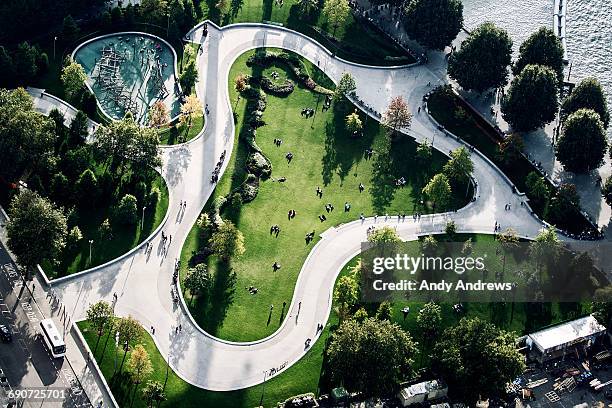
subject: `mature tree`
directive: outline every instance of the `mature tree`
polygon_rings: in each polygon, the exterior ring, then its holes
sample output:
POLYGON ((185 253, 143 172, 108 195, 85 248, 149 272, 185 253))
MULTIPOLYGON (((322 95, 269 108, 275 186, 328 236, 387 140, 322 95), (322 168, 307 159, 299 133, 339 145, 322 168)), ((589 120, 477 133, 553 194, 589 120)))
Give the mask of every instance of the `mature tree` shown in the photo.
POLYGON ((430 234, 430 235, 426 236, 421 242, 422 251, 426 254, 433 254, 436 250, 438 247, 438 242, 434 236, 430 234))
POLYGON ((61 79, 66 95, 71 101, 75 96, 83 87, 87 78, 84 70, 82 66, 70 57, 68 57, 66 63, 62 70, 61 79))
POLYGON ((610 120, 610 116, 608 108, 606 96, 600 82, 594 77, 589 77, 584 79, 573 89, 571 93, 563 102, 561 106, 561 116, 563 120, 573 113, 581 109, 591 109, 598 113, 605 127, 608 127, 610 120))
POLYGON ((496 88, 504 86, 508 79, 508 67, 511 63, 512 47, 512 41, 506 30, 496 27, 492 22, 485 22, 471 32, 467 39, 461 44, 461 48, 450 56, 448 66, 448 74, 460 84, 464 89, 482 92, 490 88, 496 88))
POLYGON ((392 315, 392 304, 388 301, 384 301, 379 304, 379 305, 376 312, 376 318, 377 320, 386 321, 391 321, 392 315))
POLYGON ((23 42, 18 45, 13 57, 14 67, 15 74, 21 83, 28 83, 37 75, 37 63, 38 51, 34 46, 30 46, 27 42, 23 42))
POLYGON ((358 284, 353 275, 346 275, 340 277, 337 282, 334 289, 334 300, 339 306, 339 314, 341 319, 345 319, 348 315, 351 309, 356 303, 358 299, 359 291, 358 284))
POLYGON ((239 93, 244 92, 247 88, 249 84, 249 80, 247 75, 241 73, 236 76, 234 80, 234 89, 239 93))
POLYGON ((612 323, 612 302, 609 300, 612 299, 612 286, 609 285, 604 287, 600 288, 595 291, 591 305, 591 310, 595 318, 602 324, 609 328, 612 323))
POLYGON ((156 128, 158 128, 165 124, 169 122, 170 119, 168 109, 163 101, 160 100, 155 102, 150 109, 148 114, 149 116, 149 126, 156 128))
POLYGON ((117 331, 119 334, 119 344, 123 347, 124 351, 124 355, 119 369, 119 373, 121 373, 123 365, 125 361, 128 350, 129 352, 129 347, 130 343, 138 342, 138 340, 143 336, 143 330, 138 321, 131 316, 126 317, 128 318, 120 318, 117 325, 117 331))
POLYGON ((359 323, 363 323, 368 317, 368 312, 362 307, 361 307, 353 314, 352 318, 359 323))
POLYGON ((133 398, 135 398, 136 392, 140 383, 142 383, 146 377, 150 375, 153 371, 153 369, 151 361, 147 351, 140 343, 134 347, 127 364, 127 368, 132 380, 136 385, 133 398))
POLYGON ((101 160, 110 160, 111 168, 116 169, 117 176, 121 177, 128 163, 140 168, 160 166, 161 162, 157 148, 159 143, 159 139, 155 130, 148 128, 143 128, 138 125, 131 114, 128 113, 124 119, 118 121, 114 121, 107 125, 98 127, 95 134, 94 150, 101 160))
POLYGON ((243 235, 231 221, 225 220, 211 236, 211 247, 214 252, 224 260, 227 261, 232 257, 240 256, 245 252, 244 239, 243 235))
POLYGON ((207 269, 206 264, 201 263, 192 268, 189 269, 184 283, 185 287, 190 291, 191 297, 192 302, 194 295, 197 296, 205 295, 209 291, 211 287, 212 281, 207 269))
POLYGON ((515 230, 511 228, 507 228, 505 231, 497 235, 497 239, 501 247, 502 251, 502 280, 505 273, 505 269, 506 263, 507 252, 518 246, 519 240, 518 234, 515 230))
POLYGON ((87 138, 89 134, 88 125, 89 120, 85 112, 79 110, 75 116, 70 123, 68 132, 69 142, 70 146, 77 146, 84 143, 87 138))
POLYGON ((94 206, 99 195, 100 191, 97 178, 91 169, 86 169, 79 177, 76 184, 76 190, 79 200, 79 204, 83 204, 87 206, 94 206))
POLYGON ((469 153, 465 147, 462 146, 450 152, 450 160, 444 165, 443 170, 450 182, 455 183, 467 183, 472 175, 474 166, 469 153))
POLYGON ((612 206, 612 176, 609 176, 605 181, 601 189, 602 189, 602 195, 609 206, 612 206))
POLYGON ((382 116, 382 123, 390 129, 390 137, 393 138, 397 132, 411 125, 412 115, 406 102, 402 96, 398 96, 392 98, 387 109, 382 116))
POLYGON ((203 109, 201 103, 195 94, 192 94, 187 97, 185 101, 181 106, 181 115, 179 118, 180 124, 187 124, 188 129, 190 129, 194 120, 203 116, 203 109))
POLYGON ((499 329, 490 323, 477 318, 463 318, 457 325, 444 331, 436 344, 432 353, 432 362, 435 369, 459 395, 474 401, 480 396, 486 397, 500 395, 504 392, 505 386, 525 370, 524 358, 516 348, 514 333, 507 332, 499 329))
POLYGON ((535 201, 535 204, 545 208, 550 197, 550 193, 548 185, 544 177, 533 171, 528 174, 526 178, 525 183, 527 190, 528 195, 531 200, 535 201))
POLYGON ((432 203, 433 210, 437 208, 443 210, 449 205, 451 198, 451 192, 452 194, 450 183, 446 175, 439 173, 432 178, 423 189, 422 192, 432 203))
POLYGON ((362 391, 367 395, 376 395, 387 394, 394 390, 398 383, 413 374, 413 358, 416 352, 416 344, 408 333, 402 330, 398 325, 385 320, 381 321, 373 318, 367 318, 361 323, 353 319, 345 320, 333 334, 327 352, 330 371, 332 379, 337 382, 342 382, 350 391, 362 391))
POLYGON ((395 229, 388 226, 384 227, 375 229, 368 235, 368 242, 376 244, 393 243, 398 243, 403 242, 395 229))
POLYGON ((112 324, 114 313, 112 306, 108 302, 101 300, 89 306, 86 313, 86 317, 92 328, 96 330, 97 336, 97 340, 93 352, 95 356, 101 336, 107 331, 112 324))
POLYGON ((135 225, 138 221, 138 204, 137 200, 135 196, 130 194, 125 194, 121 199, 114 211, 114 217, 116 222, 123 225, 135 225))
POLYGON ((431 142, 426 139, 425 138, 422 142, 418 143, 416 150, 416 157, 420 163, 425 164, 430 162, 433 154, 433 150, 431 142))
POLYGON ((356 89, 356 83, 354 78, 349 72, 344 72, 339 80, 334 92, 334 100, 339 101, 348 96, 352 94, 356 89))
POLYGON ((435 340, 440 331, 442 320, 441 307, 437 303, 430 302, 423 305, 419 311, 416 318, 417 325, 424 338, 429 341, 435 340))
POLYGON ((540 231, 534 240, 530 244, 529 252, 536 259, 537 270, 540 277, 540 283, 542 280, 542 267, 544 262, 550 263, 554 261, 558 258, 561 248, 561 244, 554 226, 549 226, 549 227, 540 231))
POLYGON ((12 200, 9 208, 10 219, 7 224, 8 246, 17 258, 19 264, 26 269, 26 276, 38 264, 45 260, 54 261, 65 246, 67 231, 67 224, 65 215, 54 205, 50 201, 27 189, 23 189, 12 200))
POLYGON ((325 0, 323 10, 323 14, 329 24, 333 29, 332 36, 335 36, 337 29, 343 25, 348 17, 350 13, 350 9, 349 5, 348 0, 325 0))
POLYGON ((149 380, 146 384, 142 391, 143 398, 146 402, 148 408, 152 408, 159 405, 159 403, 165 401, 167 397, 166 396, 163 385, 159 381, 155 381, 149 380))
POLYGON ((445 227, 444 231, 450 240, 454 237, 457 232, 457 227, 455 221, 451 220, 447 221, 445 227))
POLYGON ((463 6, 461 0, 413 0, 406 3, 404 12, 405 16, 405 29, 409 36, 420 43, 432 49, 442 50, 454 40, 461 29, 463 22, 463 6))
POLYGON ((566 170, 578 173, 586 173, 601 166, 603 163, 608 144, 606 132, 603 124, 598 113, 590 109, 579 109, 568 117, 564 124, 563 129, 556 145, 556 154, 558 159, 563 165, 566 170))
POLYGON ((357 134, 361 131, 363 127, 363 123, 358 114, 356 110, 354 112, 346 116, 345 120, 346 126, 347 131, 352 135, 356 135, 357 134))
POLYGON ((195 60, 190 60, 186 65, 180 75, 179 81, 181 86, 184 93, 190 93, 197 80, 198 74, 195 60))
POLYGON ((140 4, 140 9, 142 16, 146 18, 148 21, 153 23, 158 22, 164 17, 166 17, 168 12, 168 4, 167 0, 142 0, 140 4))
POLYGON ((522 137, 517 133, 512 133, 504 138, 499 148, 499 153, 498 158, 502 161, 507 165, 511 165, 514 166, 518 161, 522 159, 522 154, 524 147, 524 142, 522 137))
POLYGON ((519 57, 514 65, 513 71, 516 76, 528 65, 540 65, 547 66, 555 72, 558 84, 561 84, 563 80, 563 69, 564 65, 563 58, 564 53, 562 44, 558 36, 549 28, 545 27, 541 27, 526 40, 522 44, 519 49, 519 57))
POLYGON ((297 3, 298 8, 301 14, 305 16, 311 16, 313 12, 319 8, 319 1, 315 0, 298 0, 297 3))
POLYGON ((61 38, 66 44, 70 44, 77 40, 80 30, 73 17, 69 13, 63 20, 61 38))
POLYGON ((75 226, 70 229, 70 230, 67 236, 66 241, 66 247, 68 251, 73 251, 77 249, 79 243, 83 239, 83 235, 79 227, 75 226))
POLYGON ((579 212, 580 206, 580 198, 575 185, 568 183, 562 183, 557 190, 556 194, 554 196, 550 201, 548 212, 551 224, 557 224, 557 225, 562 223, 569 219, 574 219, 580 216, 579 212))
POLYGON ((537 65, 527 65, 513 80, 507 94, 502 98, 501 108, 504 119, 517 131, 529 131, 537 129, 554 120, 558 106, 558 84, 555 73, 548 67, 537 65))

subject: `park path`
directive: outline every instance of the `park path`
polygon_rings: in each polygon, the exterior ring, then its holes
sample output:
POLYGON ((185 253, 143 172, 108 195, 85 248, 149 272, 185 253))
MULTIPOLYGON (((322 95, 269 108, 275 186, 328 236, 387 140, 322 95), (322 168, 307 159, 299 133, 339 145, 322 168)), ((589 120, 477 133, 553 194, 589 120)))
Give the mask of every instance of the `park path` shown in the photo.
MULTIPOLYGON (((376 111, 383 112, 392 96, 403 95, 416 113, 424 95, 437 84, 445 81, 445 66, 443 53, 432 55, 427 66, 385 68, 362 66, 339 60, 313 40, 289 30, 257 24, 240 24, 219 28, 209 23, 209 35, 203 38, 201 24, 188 34, 190 41, 203 43, 198 59, 199 78, 195 92, 209 108, 204 131, 196 139, 181 145, 162 148, 162 174, 168 184, 170 195, 169 214, 162 228, 151 237, 152 254, 147 258, 143 247, 103 267, 54 281, 53 287, 75 320, 84 319, 87 306, 101 299, 111 301, 115 292, 118 296, 114 311, 121 316, 133 315, 146 328, 155 327, 154 339, 160 351, 180 377, 193 385, 215 391, 234 390, 260 384, 271 369, 277 369, 276 375, 289 367, 306 353, 305 339, 316 339, 316 326, 327 321, 331 308, 334 281, 342 266, 359 252, 369 226, 394 226, 404 240, 414 239, 419 235, 442 231, 447 221, 454 220, 460 232, 491 233, 496 220, 503 227, 513 227, 523 236, 534 237, 543 225, 520 204, 523 197, 514 194, 512 187, 495 167, 477 152, 473 153, 474 177, 478 184, 476 200, 457 212, 423 217, 417 222, 411 219, 398 223, 397 217, 372 219, 350 223, 325 231, 309 255, 300 272, 287 318, 277 331, 265 339, 248 343, 235 343, 218 339, 202 331, 192 320, 182 300, 176 306, 171 297, 174 263, 191 228, 214 189, 209 180, 217 161, 224 150, 231 153, 235 132, 228 92, 229 70, 235 59, 246 51, 258 47, 278 47, 297 52, 317 65, 336 82, 345 71, 355 76, 359 97, 376 111), (165 253, 162 247, 161 230, 173 238, 165 253), (512 204, 512 211, 503 210, 507 202, 512 204), (187 204, 185 210, 178 204, 184 199, 187 204), (180 323, 182 331, 177 333, 176 328, 180 323)), ((409 133, 418 140, 435 139, 433 147, 445 153, 460 146, 461 142, 441 132, 422 111, 416 115, 409 133)))

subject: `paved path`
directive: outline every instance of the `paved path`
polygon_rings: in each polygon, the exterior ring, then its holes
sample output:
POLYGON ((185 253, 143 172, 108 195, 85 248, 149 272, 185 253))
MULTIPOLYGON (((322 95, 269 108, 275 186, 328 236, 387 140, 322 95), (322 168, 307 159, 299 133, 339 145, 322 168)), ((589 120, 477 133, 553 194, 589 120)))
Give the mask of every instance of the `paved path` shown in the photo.
MULTIPOLYGON (((119 296, 115 311, 120 315, 133 315, 146 328, 154 326, 156 344, 177 374, 191 384, 211 390, 222 391, 239 389, 262 383, 264 371, 281 366, 289 367, 305 354, 304 342, 308 337, 314 340, 317 324, 326 322, 329 316, 334 281, 342 266, 358 253, 373 219, 351 223, 327 230, 313 248, 300 273, 286 321, 274 334, 265 339, 249 343, 234 343, 215 338, 197 327, 181 302, 177 307, 171 300, 171 278, 174 264, 189 231, 215 187, 208 181, 216 162, 224 149, 231 153, 235 135, 228 93, 228 71, 236 58, 247 50, 263 46, 283 48, 297 52, 319 66, 336 82, 345 70, 355 76, 358 93, 365 103, 382 113, 392 96, 403 95, 416 113, 424 94, 446 77, 443 54, 430 55, 430 63, 426 66, 383 68, 360 66, 338 60, 311 39, 285 29, 249 24, 231 25, 221 30, 209 23, 209 34, 198 57, 199 79, 196 88, 198 95, 210 108, 203 134, 186 144, 162 148, 163 174, 170 191, 169 215, 162 229, 173 238, 164 256, 161 245, 161 231, 150 238, 155 250, 148 259, 140 249, 102 268, 58 280, 53 285, 75 320, 83 318, 88 305, 101 299, 111 301, 114 292, 119 296), (178 209, 181 200, 188 201, 184 213, 178 209), (174 333, 179 322, 183 328, 181 333, 174 333)), ((377 225, 393 225, 403 239, 413 239, 419 234, 441 231, 448 220, 455 220, 460 232, 491 233, 495 221, 518 230, 521 235, 533 237, 541 229, 541 223, 520 206, 521 197, 517 196, 498 170, 478 154, 473 154, 478 199, 456 213, 422 217, 421 222, 378 219, 377 225), (503 210, 506 203, 512 203, 512 211, 503 210)), ((460 142, 439 132, 423 112, 416 115, 410 133, 418 140, 435 138, 434 147, 443 152, 459 147, 460 142)), ((188 36, 195 42, 202 42, 202 29, 197 27, 188 36)))

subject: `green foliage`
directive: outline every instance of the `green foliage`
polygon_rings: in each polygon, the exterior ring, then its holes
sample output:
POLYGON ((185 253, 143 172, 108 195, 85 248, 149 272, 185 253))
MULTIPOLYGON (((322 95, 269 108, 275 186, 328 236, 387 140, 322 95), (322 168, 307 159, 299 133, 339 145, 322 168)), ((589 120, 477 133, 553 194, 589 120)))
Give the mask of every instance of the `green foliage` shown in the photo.
POLYGON ((566 170, 578 173, 585 173, 597 168, 603 164, 604 158, 608 144, 606 133, 602 122, 599 115, 594 111, 590 109, 580 109, 569 116, 565 122, 564 126, 556 146, 556 152, 558 160, 563 164, 566 170))
POLYGON ((71 58, 69 57, 67 60, 65 65, 62 70, 61 79, 66 95, 69 99, 69 100, 73 100, 74 97, 83 87, 87 78, 84 70, 82 66, 71 58))
POLYGON ((80 30, 73 17, 69 13, 63 20, 61 37, 62 41, 66 44, 71 44, 77 40, 80 30))
POLYGON ((180 75, 179 81, 182 88, 183 93, 187 94, 191 93, 197 79, 198 74, 195 62, 195 60, 190 60, 184 68, 180 75))
POLYGON ((548 212, 551 223, 557 225, 566 219, 579 216, 580 199, 574 184, 562 183, 558 189, 554 197, 550 201, 548 212))
POLYGON ((74 226, 70 231, 66 239, 66 248, 70 251, 71 251, 75 250, 80 242, 83 238, 83 234, 78 226, 74 226))
POLYGON ((376 312, 376 319, 382 321, 386 320, 387 321, 391 321, 392 319, 392 304, 388 301, 384 301, 379 304, 379 305, 376 312))
POLYGON ((402 241, 397 232, 394 228, 387 226, 383 226, 385 227, 374 229, 368 236, 368 242, 377 244, 392 243, 398 243, 402 241))
POLYGON ((335 35, 338 28, 344 24, 349 15, 350 11, 348 0, 325 0, 323 10, 323 14, 328 22, 333 28, 332 35, 335 35))
POLYGON ((359 323, 363 323, 368 317, 368 314, 365 308, 361 307, 355 312, 352 318, 359 323))
POLYGON ((113 238, 112 237, 112 227, 110 222, 108 218, 101 223, 101 224, 98 229, 98 233, 101 240, 104 241, 108 241, 113 238))
POLYGON ((446 330, 437 342, 431 355, 433 367, 445 380, 458 396, 466 398, 471 401, 476 401, 480 396, 485 397, 502 395, 507 383, 513 380, 525 370, 524 358, 515 347, 515 335, 499 329, 490 323, 476 318, 463 318, 457 325, 446 330))
POLYGON ((423 189, 422 192, 432 203, 434 209, 443 210, 449 205, 452 193, 450 183, 446 175, 439 173, 432 178, 423 189))
POLYGON ((38 50, 33 46, 31 46, 25 41, 19 44, 13 56, 13 65, 16 78, 20 84, 26 84, 36 76, 38 71, 37 68, 38 50))
POLYGON ((595 77, 589 77, 580 81, 577 86, 573 89, 571 93, 563 102, 561 106, 561 116, 564 121, 573 113, 581 109, 591 109, 598 113, 603 123, 604 127, 608 127, 610 120, 610 116, 607 103, 606 96, 600 83, 595 77))
POLYGON ((214 252, 225 261, 227 261, 232 257, 240 256, 245 252, 244 241, 244 236, 231 221, 225 220, 212 235, 211 240, 211 246, 214 252))
POLYGON ((65 215, 54 205, 50 201, 31 191, 24 189, 11 201, 9 212, 10 220, 7 224, 8 247, 16 256, 19 264, 25 267, 28 271, 44 260, 54 261, 64 247, 67 233, 67 223, 65 215))
POLYGON ((97 302, 90 305, 86 311, 86 315, 87 319, 96 331, 99 337, 113 324, 114 313, 113 308, 108 302, 103 300, 97 302))
POLYGON ((353 135, 356 134, 361 131, 363 127, 363 123, 359 116, 359 115, 356 111, 346 116, 345 120, 346 124, 346 128, 349 133, 353 135))
POLYGON ((425 139, 426 140, 424 140, 418 144, 416 151, 416 156, 419 161, 422 164, 428 163, 431 159, 433 151, 431 142, 425 139))
POLYGON ((461 29, 463 22, 463 6, 460 0, 414 0, 406 3, 404 14, 405 28, 408 35, 426 47, 438 50, 442 50, 454 40, 461 29))
POLYGON ((7 87, 11 86, 14 82, 15 70, 13 59, 8 49, 4 46, 0 45, 0 87, 7 87))
POLYGON ((464 89, 482 92, 490 88, 496 88, 506 85, 508 78, 508 67, 511 63, 512 47, 512 41, 506 30, 496 27, 492 22, 485 22, 476 28, 461 45, 461 48, 450 56, 448 66, 448 74, 458 82, 464 89))
POLYGON ((462 146, 450 152, 450 159, 444 166, 443 171, 451 183, 467 183, 469 180, 473 172, 473 163, 470 157, 470 154, 466 148, 462 146))
POLYGON ((185 278, 184 283, 185 287, 189 290, 193 300, 193 296, 202 296, 207 294, 210 290, 212 285, 212 281, 209 273, 205 264, 203 263, 197 265, 193 268, 190 268, 185 278))
POLYGON ((159 405, 159 403, 165 401, 167 398, 164 392, 164 388, 163 384, 158 381, 153 381, 149 380, 146 384, 142 391, 143 398, 146 402, 149 407, 155 406, 155 404, 159 405))
POLYGON ((547 66, 555 72, 558 84, 561 84, 563 80, 563 69, 564 65, 563 60, 563 46, 558 36, 549 28, 542 27, 528 37, 519 48, 519 57, 513 68, 513 74, 518 75, 527 65, 540 65, 547 66))
POLYGON ((437 303, 430 302, 423 305, 417 314, 416 321, 419 329, 425 339, 432 340, 436 339, 436 338, 439 333, 442 321, 442 309, 437 303))
POLYGON ((345 318, 348 314, 350 310, 356 303, 358 299, 359 291, 358 284, 353 276, 349 275, 346 275, 339 278, 336 283, 334 290, 334 300, 339 306, 339 313, 342 318, 345 318))
POLYGON ((339 101, 343 98, 348 96, 354 93, 356 89, 356 83, 354 78, 349 72, 344 72, 341 77, 338 83, 334 92, 334 100, 339 101))
POLYGON ((502 100, 501 108, 504 119, 517 131, 531 131, 550 123, 556 116, 558 104, 558 82, 554 71, 547 67, 538 65, 528 65, 514 78, 508 91, 502 100))
POLYGON ((119 203, 116 207, 114 211, 114 220, 117 224, 124 225, 133 225, 137 223, 138 219, 138 205, 136 197, 130 194, 125 194, 121 199, 119 203))
POLYGON ((79 203, 87 203, 88 206, 94 206, 99 195, 99 190, 97 178, 91 169, 86 169, 79 177, 76 184, 76 191, 79 198, 79 203))
POLYGON ((456 234, 457 230, 456 224, 455 222, 451 220, 452 221, 448 221, 445 226, 445 234, 448 235, 452 240, 452 237, 456 234))
POLYGON ((525 184, 527 188, 527 193, 530 199, 535 201, 541 205, 547 203, 550 197, 550 192, 548 186, 544 177, 533 171, 528 174, 526 179, 525 184))
POLYGON ((605 181, 602 187, 602 194, 605 200, 608 205, 612 206, 612 176, 609 176, 605 181))
POLYGON ((70 124, 68 133, 69 137, 69 144, 72 146, 76 146, 84 143, 88 135, 88 118, 84 111, 78 111, 73 119, 70 124))
POLYGON ((345 387, 351 391, 361 391, 368 395, 380 395, 392 392, 400 381, 410 377, 413 373, 413 358, 416 352, 416 344, 408 333, 404 331, 396 324, 371 318, 367 318, 361 323, 353 319, 345 320, 333 334, 327 351, 327 355, 331 377, 337 383, 343 383, 345 387))

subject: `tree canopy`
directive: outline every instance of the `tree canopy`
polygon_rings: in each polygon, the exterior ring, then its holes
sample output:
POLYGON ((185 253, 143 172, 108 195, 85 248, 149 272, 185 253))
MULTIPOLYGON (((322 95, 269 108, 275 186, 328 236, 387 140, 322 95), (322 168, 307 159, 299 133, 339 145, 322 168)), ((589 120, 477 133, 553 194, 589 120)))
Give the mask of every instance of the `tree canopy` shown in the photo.
POLYGON ((446 208, 450 202, 452 190, 449 181, 446 175, 440 173, 433 176, 433 177, 422 190, 422 192, 432 203, 433 208, 436 209, 442 210, 446 208))
POLYGON ((502 100, 501 108, 504 119, 517 131, 531 131, 550 123, 556 116, 558 104, 558 83, 555 73, 550 68, 539 65, 527 65, 513 81, 507 93, 502 100))
POLYGON ((557 159, 561 162, 566 170, 578 173, 584 173, 597 168, 603 164, 604 158, 608 144, 607 137, 603 123, 600 119, 600 115, 591 109, 580 109, 570 115, 565 122, 556 146, 557 159))
POLYGON ((211 238, 211 245, 214 252, 223 259, 227 261, 232 257, 241 255, 245 252, 244 241, 244 236, 231 221, 225 220, 212 235, 211 238))
POLYGON ((23 189, 12 199, 9 211, 10 219, 7 224, 8 246, 17 258, 19 264, 29 270, 33 268, 44 260, 54 261, 65 245, 67 233, 67 222, 64 213, 48 200, 27 189, 23 189))
POLYGON ((349 15, 350 11, 348 0, 325 0, 323 10, 323 14, 333 29, 332 35, 336 36, 335 35, 338 28, 344 24, 349 15))
POLYGON ((349 72, 344 72, 339 80, 334 93, 334 100, 338 101, 345 97, 349 95, 356 90, 356 83, 354 78, 349 72))
POLYGON ((450 152, 450 160, 444 165, 443 170, 450 182, 455 183, 467 183, 472 175, 474 166, 470 156, 470 154, 466 148, 462 146, 450 152))
POLYGON ((477 318, 463 318, 457 325, 445 330, 434 347, 432 354, 432 365, 458 394, 474 402, 479 396, 486 397, 502 395, 507 383, 515 379, 525 368, 524 359, 515 346, 515 335, 499 329, 490 323, 477 318))
POLYGON ((485 22, 476 28, 461 45, 461 48, 450 56, 448 64, 448 75, 457 81, 462 88, 482 92, 490 88, 496 88, 506 85, 508 78, 508 67, 511 63, 512 47, 512 40, 506 31, 489 22, 485 22))
POLYGON ((389 128, 391 137, 395 136, 395 133, 411 125, 412 116, 407 103, 402 96, 396 96, 391 99, 387 109, 383 114, 382 119, 382 123, 389 128))
POLYGON ((461 0, 413 0, 406 3, 404 12, 405 16, 405 22, 404 26, 409 36, 426 47, 438 50, 442 50, 454 40, 461 29, 463 22, 463 5, 461 0))
POLYGON ((545 27, 541 27, 523 42, 519 49, 519 56, 513 68, 513 74, 518 75, 527 65, 540 65, 547 66, 555 72, 557 79, 557 83, 561 84, 563 80, 563 70, 564 66, 563 57, 564 53, 562 44, 558 36, 549 28, 545 27))
POLYGON ((416 344, 408 333, 402 330, 398 325, 385 320, 379 320, 372 318, 367 318, 360 323, 352 319, 344 321, 332 335, 327 353, 331 375, 334 381, 341 382, 351 391, 362 391, 368 395, 379 395, 388 393, 394 390, 398 383, 413 375, 413 358, 416 352, 416 344))
POLYGON ((610 118, 606 96, 600 83, 595 77, 589 77, 580 81, 577 86, 573 89, 571 93, 563 102, 561 106, 561 116, 564 121, 568 116, 580 109, 591 109, 599 114, 605 128, 609 126, 610 118))
POLYGON ((69 56, 62 70, 61 79, 67 98, 72 100, 83 87, 87 78, 84 70, 82 66, 70 57, 69 56))

